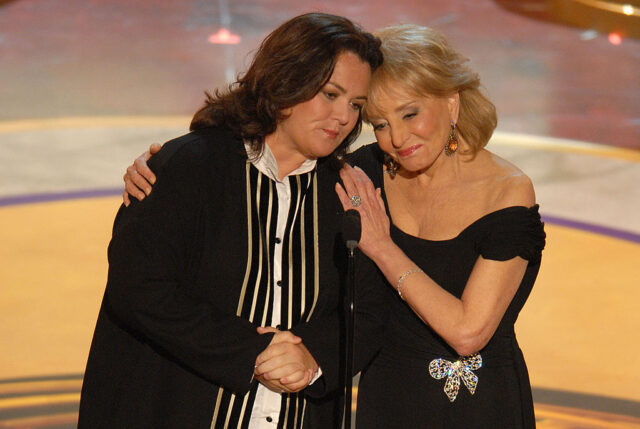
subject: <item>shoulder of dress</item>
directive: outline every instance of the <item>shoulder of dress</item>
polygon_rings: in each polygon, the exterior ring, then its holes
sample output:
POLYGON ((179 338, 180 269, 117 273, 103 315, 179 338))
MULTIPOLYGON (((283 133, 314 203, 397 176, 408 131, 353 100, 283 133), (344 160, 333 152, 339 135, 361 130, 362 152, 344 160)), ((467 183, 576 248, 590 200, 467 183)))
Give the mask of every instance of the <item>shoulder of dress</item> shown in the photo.
POLYGON ((544 226, 539 213, 539 206, 536 204, 530 207, 517 206, 507 207, 489 214, 477 222, 478 229, 481 238, 477 245, 480 253, 485 259, 507 260, 515 256, 519 256, 531 262, 539 261, 541 253, 545 246, 546 240, 546 234, 544 230, 544 226))

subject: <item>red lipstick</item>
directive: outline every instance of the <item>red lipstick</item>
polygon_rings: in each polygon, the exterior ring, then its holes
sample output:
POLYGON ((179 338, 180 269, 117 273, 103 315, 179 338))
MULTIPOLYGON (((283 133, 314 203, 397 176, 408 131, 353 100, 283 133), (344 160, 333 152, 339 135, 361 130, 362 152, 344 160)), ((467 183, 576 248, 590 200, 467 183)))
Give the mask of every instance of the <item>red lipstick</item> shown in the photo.
POLYGON ((413 145, 406 149, 397 151, 395 152, 401 157, 407 157, 411 155, 421 147, 423 145, 413 145))

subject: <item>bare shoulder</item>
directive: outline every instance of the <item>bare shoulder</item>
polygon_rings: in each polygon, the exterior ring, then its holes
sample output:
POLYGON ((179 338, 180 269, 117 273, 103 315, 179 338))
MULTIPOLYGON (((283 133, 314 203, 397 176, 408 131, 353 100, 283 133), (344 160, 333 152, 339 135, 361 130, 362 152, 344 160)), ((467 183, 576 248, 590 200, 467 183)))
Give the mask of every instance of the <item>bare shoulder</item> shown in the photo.
POLYGON ((530 207, 536 203, 535 191, 531 180, 525 173, 512 163, 490 152, 485 150, 484 157, 485 168, 488 174, 488 180, 493 189, 491 201, 494 209, 498 209, 513 206, 521 206, 530 207))

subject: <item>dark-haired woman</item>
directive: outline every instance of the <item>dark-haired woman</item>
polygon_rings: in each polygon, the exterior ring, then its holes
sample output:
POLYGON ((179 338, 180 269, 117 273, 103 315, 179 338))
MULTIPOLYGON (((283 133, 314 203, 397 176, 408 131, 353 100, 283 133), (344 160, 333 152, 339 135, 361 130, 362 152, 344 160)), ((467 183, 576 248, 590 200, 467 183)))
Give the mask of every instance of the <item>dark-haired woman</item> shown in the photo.
MULTIPOLYGON (((343 266, 338 235, 340 204, 331 187, 339 178, 329 156, 344 149, 358 135, 370 74, 382 63, 378 40, 344 18, 325 14, 308 14, 291 19, 266 37, 246 74, 227 90, 209 95, 205 106, 193 117, 191 133, 168 143, 150 163, 157 176, 153 194, 118 211, 109 250, 109 277, 90 352, 83 385, 79 419, 79 428, 327 428, 340 426, 336 395, 326 395, 339 386, 339 285, 343 266)), ((360 331, 373 333, 380 325, 375 312, 366 310, 384 288, 374 287, 375 279, 367 283, 372 289, 361 297, 360 331)), ((376 338, 362 338, 362 343, 375 348, 376 338)))

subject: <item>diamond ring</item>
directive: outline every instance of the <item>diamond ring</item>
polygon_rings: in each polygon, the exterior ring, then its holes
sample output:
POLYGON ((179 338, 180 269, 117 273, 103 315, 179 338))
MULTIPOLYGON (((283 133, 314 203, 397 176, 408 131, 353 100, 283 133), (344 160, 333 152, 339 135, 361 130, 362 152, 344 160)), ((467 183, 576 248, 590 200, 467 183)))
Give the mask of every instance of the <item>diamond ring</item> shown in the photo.
POLYGON ((356 208, 361 205, 362 201, 361 197, 358 195, 353 195, 350 200, 353 207, 356 208))

